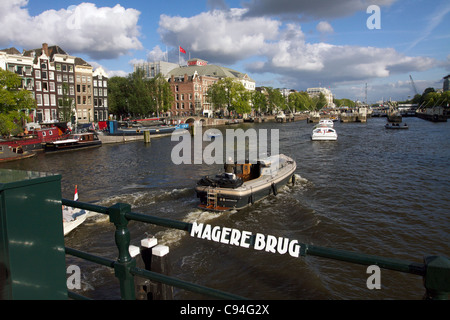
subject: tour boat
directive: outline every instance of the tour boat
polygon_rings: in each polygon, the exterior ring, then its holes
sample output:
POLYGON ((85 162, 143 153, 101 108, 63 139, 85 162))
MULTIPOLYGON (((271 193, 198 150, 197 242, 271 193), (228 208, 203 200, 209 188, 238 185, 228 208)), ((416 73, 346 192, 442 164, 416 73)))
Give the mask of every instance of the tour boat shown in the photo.
POLYGON ((320 120, 318 125, 321 126, 326 126, 333 127, 334 125, 334 124, 333 120, 327 119, 322 119, 320 120))
POLYGON ((199 180, 195 189, 197 196, 200 200, 199 208, 204 210, 222 212, 233 210, 239 210, 255 203, 272 194, 277 195, 278 190, 289 182, 294 183, 295 179, 296 161, 285 155, 281 154, 278 156, 272 156, 260 159, 254 163, 247 161, 240 163, 236 162, 225 166, 230 166, 232 170, 212 177, 206 176, 199 180))
POLYGON ((53 152, 70 151, 98 147, 102 146, 102 142, 99 139, 97 135, 92 132, 85 133, 79 133, 70 135, 68 139, 64 139, 55 141, 47 142, 44 146, 44 150, 47 152, 53 152))
POLYGON ((312 134, 311 135, 311 139, 314 141, 333 141, 337 140, 337 134, 336 130, 330 127, 326 126, 316 126, 313 130, 312 134))

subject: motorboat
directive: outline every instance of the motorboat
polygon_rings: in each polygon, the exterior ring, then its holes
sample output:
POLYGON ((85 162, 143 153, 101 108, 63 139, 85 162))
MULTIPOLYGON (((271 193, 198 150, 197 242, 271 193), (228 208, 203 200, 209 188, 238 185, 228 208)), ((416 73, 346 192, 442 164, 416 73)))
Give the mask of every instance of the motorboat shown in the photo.
POLYGON ((221 136, 222 136, 222 135, 221 131, 212 129, 210 129, 205 132, 208 137, 211 138, 215 138, 221 136))
POLYGON ((321 119, 318 124, 318 126, 325 126, 334 127, 334 123, 333 120, 329 119, 321 119))
POLYGON ((270 156, 257 160, 255 164, 248 161, 229 163, 225 165, 225 173, 219 174, 213 177, 206 176, 199 180, 195 189, 197 196, 200 200, 199 208, 204 210, 222 212, 233 210, 239 210, 251 205, 261 200, 270 195, 277 195, 279 189, 290 182, 294 184, 295 178, 296 162, 291 158, 285 155, 281 154, 277 156, 270 156))
POLYGON ((275 120, 278 122, 284 122, 286 120, 286 116, 283 111, 281 111, 275 116, 275 120))
POLYGON ((36 153, 34 152, 28 151, 24 151, 22 147, 13 147, 6 145, 1 145, 0 143, 0 163, 7 162, 24 159, 32 157, 36 155, 36 153))
POLYGON ((45 152, 57 152, 78 150, 82 149, 98 147, 102 147, 102 142, 95 133, 91 132, 82 133, 72 134, 66 139, 58 140, 45 143, 44 148, 45 152))
MULTIPOLYGON (((84 209, 62 206, 63 227, 64 233, 64 237, 84 222, 88 216, 89 211, 84 210, 84 209)), ((78 201, 78 191, 77 186, 75 186, 74 197, 74 201, 78 201)))
POLYGON ((336 130, 328 126, 316 126, 313 130, 311 135, 311 139, 314 141, 336 141, 338 136, 336 130))
POLYGON ((385 126, 386 129, 397 129, 395 130, 402 129, 407 129, 409 128, 407 124, 406 123, 400 124, 402 123, 387 123, 385 126))
POLYGON ((87 211, 83 209, 67 207, 63 207, 63 219, 64 237, 68 234, 83 223, 86 219, 88 215, 87 211))

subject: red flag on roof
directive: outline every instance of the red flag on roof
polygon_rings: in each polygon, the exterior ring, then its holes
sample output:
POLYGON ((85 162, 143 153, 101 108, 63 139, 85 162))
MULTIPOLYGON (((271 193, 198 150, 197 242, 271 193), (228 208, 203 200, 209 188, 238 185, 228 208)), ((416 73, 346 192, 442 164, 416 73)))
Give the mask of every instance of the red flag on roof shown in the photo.
POLYGON ((179 47, 179 51, 185 54, 186 54, 186 52, 180 45, 179 47))

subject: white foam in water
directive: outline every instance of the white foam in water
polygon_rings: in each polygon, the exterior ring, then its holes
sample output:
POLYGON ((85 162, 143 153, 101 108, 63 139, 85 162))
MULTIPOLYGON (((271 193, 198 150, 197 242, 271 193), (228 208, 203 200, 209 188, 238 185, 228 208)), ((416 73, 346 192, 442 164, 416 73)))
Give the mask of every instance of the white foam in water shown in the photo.
MULTIPOLYGON (((157 232, 156 236, 159 240, 159 242, 163 244, 168 246, 177 244, 181 239, 183 237, 186 235, 186 231, 173 229, 169 229, 158 233, 157 232)), ((204 211, 200 210, 196 210, 187 214, 187 215, 183 220, 183 222, 191 223, 195 222, 200 223, 204 223, 219 217, 222 213, 218 212, 204 211)))

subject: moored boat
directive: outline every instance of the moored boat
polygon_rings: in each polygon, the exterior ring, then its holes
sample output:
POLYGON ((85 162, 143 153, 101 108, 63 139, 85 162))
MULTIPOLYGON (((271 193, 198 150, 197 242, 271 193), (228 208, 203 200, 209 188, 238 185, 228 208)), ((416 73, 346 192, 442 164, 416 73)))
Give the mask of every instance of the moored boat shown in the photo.
POLYGON ((28 151, 24 151, 21 147, 11 147, 7 145, 0 145, 0 163, 7 162, 24 159, 32 157, 36 155, 36 153, 28 151))
POLYGON ((48 142, 58 140, 64 137, 64 133, 62 129, 55 126, 46 127, 42 128, 39 126, 38 128, 34 127, 30 128, 30 130, 26 130, 24 134, 21 136, 5 138, 0 140, 0 145, 5 145, 14 148, 21 147, 25 153, 25 151, 42 151, 45 143, 48 142))
POLYGON ((406 123, 402 124, 398 123, 387 123, 385 126, 386 129, 407 129, 409 128, 407 124, 406 123))
POLYGON ((195 189, 197 196, 200 200, 199 208, 204 210, 222 212, 233 210, 239 210, 255 203, 272 194, 277 195, 279 189, 289 182, 295 182, 296 161, 285 155, 281 154, 280 155, 267 157, 259 160, 254 163, 245 162, 241 163, 227 164, 225 173, 211 177, 206 176, 199 180, 195 189))
POLYGON ((48 142, 44 145, 44 150, 47 152, 53 152, 70 151, 84 149, 89 148, 93 148, 102 146, 102 142, 101 142, 96 134, 92 132, 88 132, 86 133, 79 133, 70 135, 68 139, 59 140, 48 142))
POLYGON ((336 130, 328 126, 316 126, 313 130, 311 136, 311 140, 314 141, 336 141, 338 136, 336 130))

